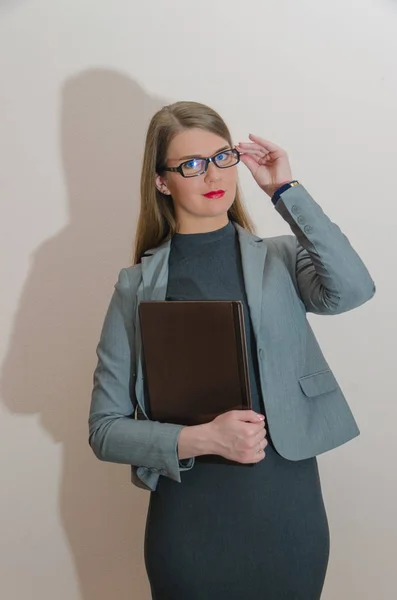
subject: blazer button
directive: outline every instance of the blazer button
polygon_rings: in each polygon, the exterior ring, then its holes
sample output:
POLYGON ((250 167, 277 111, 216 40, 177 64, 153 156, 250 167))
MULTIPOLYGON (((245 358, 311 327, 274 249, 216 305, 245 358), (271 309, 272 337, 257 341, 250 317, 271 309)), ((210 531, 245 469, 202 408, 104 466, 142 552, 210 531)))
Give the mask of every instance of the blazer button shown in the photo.
POLYGON ((291 211, 293 214, 297 214, 299 213, 299 209, 298 206, 294 205, 291 207, 291 211))
POLYGON ((311 233, 313 231, 313 227, 309 225, 306 225, 304 228, 304 232, 307 233, 311 233))
POLYGON ((306 222, 303 216, 302 217, 301 215, 297 217, 297 222, 300 224, 304 225, 306 222))

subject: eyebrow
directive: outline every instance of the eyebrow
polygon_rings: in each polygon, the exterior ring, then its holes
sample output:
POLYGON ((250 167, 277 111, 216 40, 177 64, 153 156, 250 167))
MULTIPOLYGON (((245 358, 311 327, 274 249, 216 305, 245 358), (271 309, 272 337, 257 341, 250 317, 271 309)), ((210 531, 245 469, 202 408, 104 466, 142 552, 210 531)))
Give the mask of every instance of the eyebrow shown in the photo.
MULTIPOLYGON (((187 159, 200 158, 204 158, 204 156, 199 154, 193 154, 195 155, 191 155, 183 156, 175 160, 180 160, 182 161, 187 159)), ((232 148, 228 145, 226 145, 219 149, 210 156, 213 156, 223 151, 232 148)))

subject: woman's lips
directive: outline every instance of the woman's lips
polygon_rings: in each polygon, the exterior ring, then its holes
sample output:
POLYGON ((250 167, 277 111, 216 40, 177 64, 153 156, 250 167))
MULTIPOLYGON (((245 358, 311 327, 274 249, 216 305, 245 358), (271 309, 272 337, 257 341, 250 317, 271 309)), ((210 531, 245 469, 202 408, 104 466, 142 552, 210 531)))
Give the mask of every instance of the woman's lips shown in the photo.
POLYGON ((206 194, 204 194, 205 197, 213 199, 217 199, 222 197, 225 193, 225 191, 223 190, 214 190, 216 191, 212 191, 206 194))

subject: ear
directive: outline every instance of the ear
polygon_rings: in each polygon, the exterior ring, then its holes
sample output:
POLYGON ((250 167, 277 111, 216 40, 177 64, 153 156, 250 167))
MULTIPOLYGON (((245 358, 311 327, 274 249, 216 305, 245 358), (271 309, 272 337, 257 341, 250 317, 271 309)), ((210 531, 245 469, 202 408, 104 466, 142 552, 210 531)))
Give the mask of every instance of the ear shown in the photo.
POLYGON ((166 195, 170 195, 171 193, 168 188, 166 182, 165 178, 156 173, 155 182, 156 188, 162 193, 166 195))

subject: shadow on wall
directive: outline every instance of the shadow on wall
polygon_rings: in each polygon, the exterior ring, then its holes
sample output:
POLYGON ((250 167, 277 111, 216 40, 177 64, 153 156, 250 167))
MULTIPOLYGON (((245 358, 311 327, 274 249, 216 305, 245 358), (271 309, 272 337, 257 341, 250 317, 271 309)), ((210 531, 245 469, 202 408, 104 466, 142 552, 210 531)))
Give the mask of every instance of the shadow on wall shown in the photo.
POLYGON ((73 556, 83 600, 129 600, 144 588, 143 537, 148 494, 131 486, 129 466, 102 463, 97 460, 88 445, 88 416, 93 372, 96 362, 95 351, 105 313, 119 270, 130 263, 135 226, 139 211, 139 177, 146 129, 152 114, 167 102, 151 98, 131 78, 116 72, 96 68, 67 79, 61 91, 61 147, 70 207, 70 221, 60 233, 43 243, 34 254, 28 278, 24 286, 2 375, 1 392, 8 409, 17 414, 40 414, 42 425, 55 442, 63 445, 63 458, 59 498, 61 518, 73 556))

